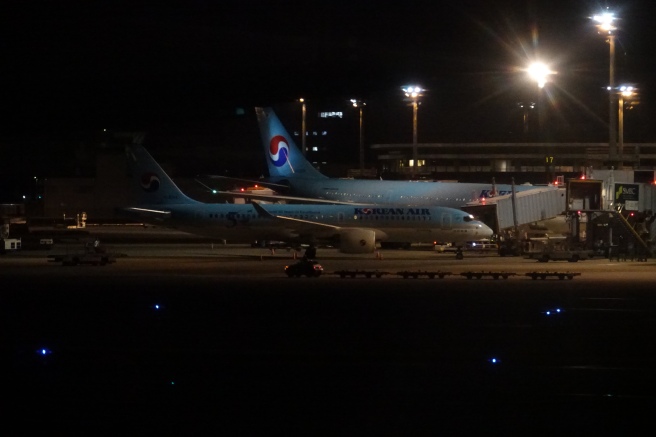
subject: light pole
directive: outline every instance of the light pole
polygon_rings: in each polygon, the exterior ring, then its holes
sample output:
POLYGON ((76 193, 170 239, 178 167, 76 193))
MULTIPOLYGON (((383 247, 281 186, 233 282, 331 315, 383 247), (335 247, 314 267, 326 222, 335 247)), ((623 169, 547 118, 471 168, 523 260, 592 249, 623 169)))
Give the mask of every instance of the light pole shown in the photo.
POLYGON ((306 104, 304 98, 300 98, 299 100, 302 104, 302 129, 301 138, 302 144, 301 148, 303 156, 307 155, 306 154, 306 104))
POLYGON ((364 157, 363 124, 363 107, 366 106, 366 103, 360 100, 356 99, 352 99, 350 100, 354 108, 359 108, 359 161, 360 177, 363 177, 364 169, 364 157))
MULTIPOLYGON (((545 117, 546 119, 546 108, 543 88, 545 86, 549 76, 556 73, 542 62, 533 62, 526 70, 530 79, 536 83, 539 89, 538 92, 538 132, 539 142, 547 142, 545 117)), ((554 179, 553 168, 554 165, 552 152, 549 145, 548 156, 545 157, 545 163, 547 171, 547 177, 549 183, 554 179)))
POLYGON ((529 110, 535 108, 536 104, 535 102, 518 102, 518 107, 522 109, 523 113, 523 139, 526 141, 528 137, 529 127, 529 110))
POLYGON ((417 145, 417 118, 418 112, 419 98, 423 96, 424 89, 419 86, 406 86, 403 90, 407 99, 411 100, 411 102, 413 109, 413 149, 412 158, 413 162, 412 169, 412 178, 416 177, 417 173, 418 156, 417 145))
POLYGON ((526 70, 530 79, 536 83, 539 89, 538 94, 538 115, 540 135, 540 140, 544 140, 545 109, 543 94, 542 90, 546 84, 549 75, 556 74, 547 65, 542 62, 533 62, 526 70))
POLYGON ((619 86, 618 93, 619 100, 618 105, 618 151, 619 163, 623 162, 624 129, 624 119, 625 99, 635 96, 636 92, 636 88, 632 86, 628 85, 619 86))
POLYGON ((609 158, 611 167, 617 159, 617 129, 615 112, 617 96, 615 92, 615 36, 612 32, 618 29, 614 26, 613 22, 616 18, 612 12, 605 12, 601 14, 593 16, 592 19, 597 23, 597 27, 600 34, 607 35, 610 50, 609 59, 609 83, 608 87, 609 93, 609 158))

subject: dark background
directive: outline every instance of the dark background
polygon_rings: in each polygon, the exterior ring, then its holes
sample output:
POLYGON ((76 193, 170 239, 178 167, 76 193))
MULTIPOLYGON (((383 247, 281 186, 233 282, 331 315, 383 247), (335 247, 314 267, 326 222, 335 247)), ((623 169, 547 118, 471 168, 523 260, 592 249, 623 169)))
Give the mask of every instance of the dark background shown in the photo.
MULTIPOLYGON (((310 115, 320 110, 348 108, 346 101, 355 97, 367 100, 365 144, 407 142, 412 139, 412 113, 399 88, 414 81, 427 89, 419 114, 419 142, 516 142, 536 139, 522 137, 522 114, 516 103, 537 100, 537 89, 522 70, 531 59, 544 59, 557 72, 545 89, 550 141, 607 142, 609 49, 589 18, 606 6, 612 6, 619 17, 616 47, 616 82, 631 82, 640 88, 640 105, 625 115, 625 142, 654 142, 653 101, 655 58, 652 46, 656 31, 649 21, 656 9, 649 1, 628 0, 617 5, 596 1, 512 1, 406 2, 196 1, 158 3, 8 2, 2 17, 0 51, 3 61, 0 100, 5 108, 0 123, 0 177, 2 197, 11 199, 26 178, 85 175, 80 160, 91 159, 91 150, 103 141, 103 132, 148 132, 147 146, 156 153, 159 148, 178 160, 184 172, 258 175, 265 171, 253 109, 257 105, 275 105, 284 120, 300 120, 299 96, 306 97, 310 115), (208 157, 223 156, 221 164, 208 157)), ((352 141, 332 145, 337 158, 357 165, 357 114, 352 110, 346 115, 352 141)))

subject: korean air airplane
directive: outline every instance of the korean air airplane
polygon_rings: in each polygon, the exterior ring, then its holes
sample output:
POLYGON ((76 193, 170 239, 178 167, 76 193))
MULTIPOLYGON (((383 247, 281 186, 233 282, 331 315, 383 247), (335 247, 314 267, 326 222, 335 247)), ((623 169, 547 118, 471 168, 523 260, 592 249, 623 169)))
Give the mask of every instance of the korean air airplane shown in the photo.
POLYGON ((492 236, 493 230, 464 211, 445 207, 378 205, 371 207, 349 205, 285 204, 257 204, 204 203, 189 198, 179 189, 142 145, 135 144, 126 147, 131 191, 135 196, 136 205, 124 209, 138 214, 144 221, 200 235, 222 239, 232 243, 244 243, 256 240, 276 240, 298 243, 329 242, 337 246, 343 253, 373 253, 378 242, 412 242, 416 243, 449 242, 460 248, 466 241, 483 239, 492 236))
MULTIPOLYGON (((319 172, 303 155, 272 109, 259 107, 255 108, 271 183, 275 182, 281 187, 285 187, 290 195, 302 197, 307 201, 351 203, 364 204, 388 204, 410 206, 440 206, 456 208, 462 207, 471 202, 490 197, 512 193, 512 186, 505 184, 464 183, 456 182, 419 182, 415 181, 347 179, 329 178, 319 172)), ((538 188, 531 185, 515 185, 515 192, 538 188)), ((285 197, 291 201, 297 197, 285 197)))

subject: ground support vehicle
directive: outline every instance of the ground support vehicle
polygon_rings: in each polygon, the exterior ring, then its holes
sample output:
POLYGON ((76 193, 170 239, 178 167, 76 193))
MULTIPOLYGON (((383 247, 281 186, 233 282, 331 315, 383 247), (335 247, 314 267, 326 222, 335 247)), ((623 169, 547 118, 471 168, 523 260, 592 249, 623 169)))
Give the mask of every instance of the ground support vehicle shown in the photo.
POLYGON ((21 238, 0 238, 0 253, 3 254, 9 252, 13 252, 21 249, 21 238))
POLYGON ((116 256, 112 254, 101 254, 79 253, 81 254, 49 255, 48 257, 50 262, 61 262, 62 266, 73 266, 85 264, 92 265, 98 265, 103 266, 107 264, 111 264, 116 262, 116 256))
POLYGON ((559 272, 553 271, 555 272, 544 271, 540 272, 537 271, 525 273, 525 275, 530 277, 534 280, 539 278, 544 280, 548 277, 558 277, 558 279, 563 280, 566 278, 572 280, 576 276, 582 275, 581 273, 567 272, 559 272))
POLYGON ((567 250, 556 250, 538 254, 532 254, 526 257, 536 259, 540 262, 557 261, 577 262, 580 260, 590 259, 594 257, 594 252, 591 250, 584 250, 571 249, 567 250))
POLYGON ((508 256, 518 256, 522 254, 522 242, 515 239, 506 239, 498 242, 498 252, 499 256, 503 257, 508 256))
POLYGON ((491 277, 496 280, 500 278, 507 279, 508 277, 517 275, 516 273, 499 271, 495 272, 491 271, 485 272, 486 271, 474 272, 470 271, 466 272, 463 272, 459 274, 469 279, 475 278, 480 279, 484 277, 491 277))
POLYGON ((64 266, 73 266, 85 264, 90 265, 98 265, 103 266, 107 264, 111 264, 116 262, 117 256, 115 253, 106 252, 104 248, 100 246, 98 240, 93 241, 95 242, 86 243, 82 251, 78 252, 67 253, 62 255, 49 255, 48 258, 50 262, 59 262, 64 266))
POLYGON ((312 277, 319 277, 323 272, 323 268, 318 261, 311 259, 303 259, 297 262, 297 263, 285 266, 285 272, 288 277, 299 277, 303 276, 312 277))
POLYGON ((525 257, 531 259, 535 259, 541 262, 555 261, 559 260, 571 262, 593 258, 595 253, 594 250, 581 248, 569 243, 566 237, 549 237, 545 238, 534 238, 530 239, 529 250, 525 252, 525 257))

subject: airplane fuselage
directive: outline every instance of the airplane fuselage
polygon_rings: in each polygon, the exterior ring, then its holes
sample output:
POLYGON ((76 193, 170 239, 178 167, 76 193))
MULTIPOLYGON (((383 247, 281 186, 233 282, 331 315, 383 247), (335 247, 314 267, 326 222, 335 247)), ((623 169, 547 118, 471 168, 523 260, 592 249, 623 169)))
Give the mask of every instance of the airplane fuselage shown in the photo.
MULTIPOLYGON (((395 205, 432 206, 436 205, 454 208, 460 208, 471 202, 496 195, 512 194, 512 186, 504 184, 492 186, 492 184, 474 183, 435 182, 338 179, 334 178, 318 179, 288 178, 283 181, 289 185, 290 193, 304 197, 343 202, 382 204, 395 205)), ((514 186, 516 192, 536 188, 529 185, 514 186)))
MULTIPOLYGON (((261 216, 252 205, 230 204, 182 204, 178 205, 166 205, 165 209, 171 213, 162 223, 163 225, 194 233, 238 243, 264 239, 292 241, 303 241, 308 234, 317 239, 333 240, 338 233, 337 228, 365 228, 375 230, 376 241, 395 242, 430 243, 434 241, 455 243, 490 237, 491 230, 477 221, 471 220, 467 214, 446 208, 378 206, 372 207, 326 205, 292 205, 278 204, 266 205, 267 212, 278 217, 282 217, 289 220, 289 226, 283 226, 278 222, 270 218, 261 216), (304 222, 312 223, 311 227, 304 234, 304 222), (316 222, 326 226, 317 230, 316 222)), ((151 209, 162 209, 162 205, 152 205, 151 209)))

